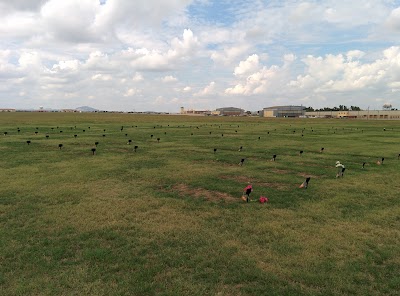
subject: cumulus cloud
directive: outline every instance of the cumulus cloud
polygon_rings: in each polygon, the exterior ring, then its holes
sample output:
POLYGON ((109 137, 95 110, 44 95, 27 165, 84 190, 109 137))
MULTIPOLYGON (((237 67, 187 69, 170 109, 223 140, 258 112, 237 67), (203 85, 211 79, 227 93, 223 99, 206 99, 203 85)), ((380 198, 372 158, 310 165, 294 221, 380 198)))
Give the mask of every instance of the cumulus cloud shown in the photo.
POLYGON ((352 51, 346 60, 343 55, 327 55, 324 57, 319 57, 309 56, 303 60, 307 67, 305 75, 299 75, 296 80, 291 81, 289 85, 295 87, 312 90, 316 92, 343 92, 370 89, 384 89, 388 87, 395 89, 400 77, 400 47, 391 47, 383 51, 380 58, 370 63, 363 63, 355 57, 361 58, 364 54, 360 51, 352 51))
POLYGON ((139 90, 134 88, 131 88, 127 90, 123 95, 125 97, 131 97, 139 93, 140 92, 139 90))
POLYGON ((213 81, 203 89, 200 91, 194 94, 194 96, 208 96, 216 93, 215 92, 216 85, 214 81, 213 81))
POLYGON ((240 62, 239 66, 235 68, 235 75, 240 75, 243 80, 232 87, 225 89, 225 94, 238 95, 255 95, 271 93, 278 93, 290 76, 290 65, 295 59, 294 55, 289 54, 283 57, 283 66, 273 65, 269 67, 265 66, 260 67, 258 56, 254 55, 249 57, 246 61, 240 62))
POLYGON ((177 78, 170 75, 164 77, 160 80, 165 83, 177 82, 178 80, 177 78))
POLYGON ((386 26, 395 31, 400 32, 400 7, 396 8, 397 9, 392 10, 389 16, 386 21, 386 26))
POLYGON ((238 76, 250 73, 254 73, 259 67, 259 56, 256 54, 254 54, 250 56, 244 61, 241 61, 238 66, 234 69, 234 75, 238 76))
POLYGON ((136 82, 140 82, 144 80, 143 76, 139 73, 137 71, 132 78, 132 81, 136 82))
POLYGON ((249 46, 244 44, 237 46, 225 47, 221 50, 216 51, 215 49, 211 54, 211 58, 214 62, 218 64, 220 63, 224 65, 229 65, 248 50, 249 46))

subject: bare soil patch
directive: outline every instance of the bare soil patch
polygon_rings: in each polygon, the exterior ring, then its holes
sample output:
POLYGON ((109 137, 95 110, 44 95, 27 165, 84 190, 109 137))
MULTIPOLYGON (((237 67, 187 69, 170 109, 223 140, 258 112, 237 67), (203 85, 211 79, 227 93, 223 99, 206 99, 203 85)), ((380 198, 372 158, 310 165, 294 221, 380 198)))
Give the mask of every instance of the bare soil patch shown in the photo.
POLYGON ((241 200, 238 198, 236 198, 226 193, 221 192, 217 191, 213 191, 202 188, 196 187, 198 188, 194 188, 190 187, 186 184, 180 183, 182 184, 177 184, 172 187, 172 191, 176 192, 180 195, 188 195, 192 196, 196 198, 205 198, 206 200, 213 201, 219 201, 223 200, 229 202, 238 202, 241 200))

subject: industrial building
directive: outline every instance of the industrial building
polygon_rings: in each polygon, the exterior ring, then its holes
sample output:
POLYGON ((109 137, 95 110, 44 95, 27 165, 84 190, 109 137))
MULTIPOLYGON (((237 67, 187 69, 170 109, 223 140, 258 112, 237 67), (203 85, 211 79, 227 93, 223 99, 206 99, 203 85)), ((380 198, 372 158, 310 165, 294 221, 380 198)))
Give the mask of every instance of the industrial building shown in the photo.
POLYGON ((263 117, 297 117, 304 116, 305 114, 305 107, 303 106, 275 106, 271 107, 263 108, 263 111, 259 114, 263 117))
POLYGON ((245 114, 245 110, 240 108, 232 107, 225 107, 221 108, 217 108, 216 110, 219 114, 221 116, 241 116, 245 114))
POLYGON ((313 118, 346 118, 376 120, 382 119, 387 120, 400 120, 400 110, 364 110, 362 111, 321 111, 305 112, 306 117, 313 118))
POLYGON ((210 115, 211 113, 211 111, 209 110, 201 110, 189 109, 187 110, 183 107, 181 107, 180 110, 180 114, 185 115, 210 115))

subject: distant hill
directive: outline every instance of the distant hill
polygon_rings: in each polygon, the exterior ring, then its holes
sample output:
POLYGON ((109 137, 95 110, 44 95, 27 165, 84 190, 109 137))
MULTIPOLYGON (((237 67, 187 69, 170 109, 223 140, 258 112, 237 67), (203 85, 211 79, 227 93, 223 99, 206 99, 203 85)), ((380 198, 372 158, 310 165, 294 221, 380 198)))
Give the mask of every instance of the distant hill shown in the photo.
POLYGON ((88 106, 82 106, 75 109, 83 112, 94 112, 99 110, 88 106))

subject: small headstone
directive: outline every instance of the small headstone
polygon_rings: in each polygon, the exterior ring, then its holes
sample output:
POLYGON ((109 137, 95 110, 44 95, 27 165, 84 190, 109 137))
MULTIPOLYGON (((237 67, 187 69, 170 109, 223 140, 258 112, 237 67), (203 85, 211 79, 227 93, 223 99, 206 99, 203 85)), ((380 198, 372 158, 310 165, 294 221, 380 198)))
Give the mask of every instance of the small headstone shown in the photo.
POLYGON ((320 154, 321 153, 324 151, 324 147, 323 146, 320 150, 320 154))
POLYGON ((74 137, 75 138, 78 136, 75 134, 74 137))
POLYGON ((39 134, 37 133, 39 132, 35 131, 35 135, 39 134))
POLYGON ((5 137, 8 133, 9 132, 4 132, 5 137))
POLYGON ((300 150, 299 153, 300 157, 303 153, 303 150, 300 150))
POLYGON ((275 161, 277 156, 278 155, 273 155, 272 159, 271 160, 271 161, 275 161))
POLYGON ((262 138, 259 136, 258 139, 259 140, 262 138))
POLYGON ((95 142, 95 146, 98 147, 96 146, 100 143, 99 142, 95 142))
POLYGON ((362 169, 364 169, 366 164, 366 162, 363 162, 362 167, 362 169))
POLYGON ((105 137, 107 135, 104 134, 101 136, 105 137))
POLYGON ((60 130, 60 134, 61 133, 64 131, 60 130))
POLYGON ((152 135, 149 137, 153 138, 153 135, 152 135))
POLYGON ((220 135, 223 137, 224 135, 225 134, 220 135))
POLYGON ((82 131, 85 132, 85 130, 82 131))
POLYGON ((159 143, 160 139, 161 138, 157 138, 157 142, 159 143))
POLYGON ((238 151, 240 151, 238 152, 242 151, 242 146, 240 146, 238 151))
POLYGON ((134 146, 134 152, 136 152, 138 148, 138 146, 134 146))
POLYGON ((31 142, 29 139, 28 141, 25 142, 29 145, 31 142))
POLYGON ((92 151, 92 155, 95 155, 96 149, 97 148, 92 148, 91 151, 92 151))
POLYGON ((49 137, 49 135, 44 136, 46 137, 47 140, 49 137))
POLYGON ((241 160, 239 164, 241 167, 244 163, 245 159, 244 158, 242 159, 241 160))
POLYGON ((62 149, 63 145, 64 144, 59 144, 58 146, 60 150, 62 149))
POLYGON ((132 141, 133 140, 129 139, 127 144, 130 145, 132 141))
POLYGON ((213 148, 214 154, 215 154, 217 150, 215 147, 214 150, 213 148))

